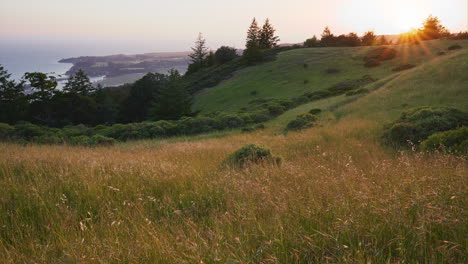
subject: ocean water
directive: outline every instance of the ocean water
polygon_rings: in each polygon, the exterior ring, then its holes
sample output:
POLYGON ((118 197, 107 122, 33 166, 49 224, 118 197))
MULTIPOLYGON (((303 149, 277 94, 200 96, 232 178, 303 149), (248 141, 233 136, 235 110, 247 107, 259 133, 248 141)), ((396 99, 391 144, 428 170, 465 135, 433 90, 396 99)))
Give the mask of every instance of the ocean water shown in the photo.
MULTIPOLYGON (((0 35, 0 63, 11 75, 12 79, 19 80, 27 72, 42 72, 50 74, 60 78, 66 78, 65 73, 72 65, 67 63, 58 63, 58 61, 64 58, 83 56, 101 56, 117 54, 137 54, 151 52, 156 52, 147 45, 135 45, 131 43, 120 42, 122 43, 95 41, 50 40, 36 39, 2 39, 0 35)), ((102 79, 102 77, 92 78, 93 82, 102 79)))

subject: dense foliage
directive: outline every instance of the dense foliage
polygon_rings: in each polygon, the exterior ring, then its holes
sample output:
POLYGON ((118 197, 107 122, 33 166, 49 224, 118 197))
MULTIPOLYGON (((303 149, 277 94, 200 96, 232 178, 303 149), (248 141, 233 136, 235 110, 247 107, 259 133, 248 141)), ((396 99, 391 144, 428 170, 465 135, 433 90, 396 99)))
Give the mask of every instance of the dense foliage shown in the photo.
POLYGON ((281 158, 273 156, 270 150, 253 144, 249 144, 241 148, 232 154, 224 161, 224 165, 234 168, 244 168, 252 164, 267 163, 279 165, 281 162, 281 158))
POLYGON ((461 155, 468 156, 468 129, 467 125, 457 129, 436 133, 432 135, 427 139, 421 143, 421 150, 437 150, 439 149, 447 151, 447 152, 461 155))
POLYGON ((393 146, 402 147, 415 144, 419 144, 433 134, 450 130, 463 126, 468 126, 468 113, 453 108, 445 107, 419 107, 403 112, 398 120, 395 121, 385 127, 383 138, 386 143, 393 146))

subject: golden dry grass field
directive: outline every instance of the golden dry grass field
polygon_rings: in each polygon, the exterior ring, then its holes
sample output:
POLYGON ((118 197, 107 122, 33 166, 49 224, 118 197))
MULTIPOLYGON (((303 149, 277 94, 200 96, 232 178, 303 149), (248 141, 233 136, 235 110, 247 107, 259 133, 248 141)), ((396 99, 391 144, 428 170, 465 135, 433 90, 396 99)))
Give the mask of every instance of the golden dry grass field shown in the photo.
POLYGON ((0 212, 0 262, 5 263, 460 263, 466 262, 466 221, 467 187, 466 160, 449 155, 406 152, 396 153, 380 146, 374 132, 375 122, 348 118, 335 124, 286 135, 276 135, 271 129, 253 134, 240 134, 198 141, 166 142, 143 141, 106 148, 80 148, 65 146, 23 146, 0 144, 0 212), (268 147, 284 159, 281 166, 260 165, 241 170, 223 168, 219 165, 232 152, 248 142, 268 147))

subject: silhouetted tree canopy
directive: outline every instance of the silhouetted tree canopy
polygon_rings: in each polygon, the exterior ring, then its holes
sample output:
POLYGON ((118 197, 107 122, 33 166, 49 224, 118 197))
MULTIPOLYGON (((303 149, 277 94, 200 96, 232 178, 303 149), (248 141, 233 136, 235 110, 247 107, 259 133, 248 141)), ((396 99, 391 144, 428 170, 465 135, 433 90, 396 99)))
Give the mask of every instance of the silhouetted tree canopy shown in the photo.
POLYGON ((76 93, 82 95, 88 95, 93 93, 97 90, 96 89, 91 82, 88 76, 80 69, 77 73, 69 77, 69 78, 66 84, 64 85, 63 90, 65 92, 76 93))

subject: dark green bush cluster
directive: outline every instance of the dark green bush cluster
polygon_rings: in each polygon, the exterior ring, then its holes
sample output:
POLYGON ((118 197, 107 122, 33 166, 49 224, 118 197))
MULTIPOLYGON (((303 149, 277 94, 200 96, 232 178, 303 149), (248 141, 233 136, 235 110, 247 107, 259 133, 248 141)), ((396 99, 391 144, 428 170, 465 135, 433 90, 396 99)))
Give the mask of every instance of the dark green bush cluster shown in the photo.
POLYGON ((0 140, 5 141, 11 141, 23 143, 31 142, 39 144, 54 144, 69 143, 75 145, 96 146, 111 145, 115 144, 115 140, 96 133, 96 128, 89 128, 83 125, 73 126, 68 126, 61 129, 36 125, 29 123, 21 123, 14 126, 10 126, 5 124, 0 124, 0 140))
POLYGON ((337 95, 345 93, 349 91, 355 90, 365 86, 376 81, 377 80, 373 78, 369 75, 365 75, 359 79, 353 80, 349 80, 338 83, 331 87, 327 89, 332 95, 337 95))
POLYGON ((256 125, 250 126, 248 126, 241 129, 241 132, 245 133, 249 133, 254 132, 258 130, 264 129, 265 127, 265 125, 261 123, 256 125))
POLYGON ((363 59, 365 63, 364 66, 369 68, 374 67, 376 67, 380 65, 382 61, 389 60, 390 60, 396 57, 397 53, 398 52, 394 49, 387 47, 378 47, 368 52, 366 56, 363 59))
POLYGON ((369 93, 370 91, 366 88, 361 88, 359 89, 350 91, 346 93, 346 96, 351 96, 361 94, 369 93))
POLYGON ((402 71, 414 68, 415 66, 416 65, 408 64, 404 64, 399 66, 398 66, 392 69, 392 71, 396 72, 401 71, 402 71))
POLYGON ((336 74, 340 72, 340 70, 335 68, 329 68, 326 70, 326 74, 336 74))
POLYGON ((309 114, 316 115, 321 113, 322 111, 322 110, 318 108, 313 108, 315 109, 311 109, 309 112, 309 114))
POLYGON ((389 125, 385 126, 383 138, 386 143, 395 146, 408 146, 408 141, 414 144, 418 144, 425 140, 430 136, 436 133, 455 129, 459 127, 468 125, 468 113, 453 108, 443 107, 418 107, 420 108, 411 109, 402 113, 399 119, 389 125))
POLYGON ((98 134, 92 136, 91 137, 82 135, 80 136, 72 137, 69 141, 69 143, 73 145, 90 146, 111 146, 115 144, 116 140, 112 138, 106 137, 102 135, 98 134))
POLYGON ((395 49, 387 47, 378 47, 368 52, 364 58, 364 61, 374 59, 378 61, 382 61, 394 59, 396 57, 397 53, 397 52, 395 49))
POLYGON ((449 47, 448 46, 448 50, 453 51, 451 50, 456 50, 464 48, 463 47, 457 44, 456 44, 454 45, 453 45, 449 47))
POLYGON ((251 164, 268 163, 278 165, 281 163, 281 158, 273 156, 270 150, 256 145, 255 144, 251 144, 243 147, 232 154, 224 161, 224 165, 233 168, 244 168, 251 164))
POLYGON ((452 153, 465 156, 468 156, 468 127, 466 126, 460 128, 443 132, 436 133, 432 135, 427 139, 421 143, 421 150, 431 151, 439 149, 443 149, 449 153, 452 153))
POLYGON ((291 130, 295 131, 311 127, 315 125, 315 121, 317 120, 317 116, 308 113, 299 115, 294 119, 289 122, 286 127, 286 131, 291 131, 291 130))

